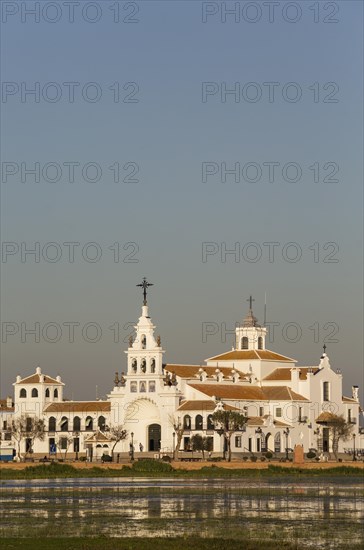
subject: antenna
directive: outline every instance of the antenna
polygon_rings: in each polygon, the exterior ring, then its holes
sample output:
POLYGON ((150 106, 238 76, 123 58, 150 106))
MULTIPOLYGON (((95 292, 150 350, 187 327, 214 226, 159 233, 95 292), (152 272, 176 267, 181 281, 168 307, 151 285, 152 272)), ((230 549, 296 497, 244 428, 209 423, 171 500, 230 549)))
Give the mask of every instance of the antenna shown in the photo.
POLYGON ((264 321, 263 325, 266 326, 266 322, 267 306, 267 294, 265 291, 265 295, 264 310, 264 321))
POLYGON ((96 400, 98 400, 98 385, 96 385, 96 400))

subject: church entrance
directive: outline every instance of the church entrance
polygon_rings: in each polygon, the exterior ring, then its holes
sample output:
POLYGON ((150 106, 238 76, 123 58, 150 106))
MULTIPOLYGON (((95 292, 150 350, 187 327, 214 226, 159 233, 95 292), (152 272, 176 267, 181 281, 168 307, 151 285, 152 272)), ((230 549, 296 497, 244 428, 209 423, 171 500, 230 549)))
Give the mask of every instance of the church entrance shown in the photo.
POLYGON ((158 424, 151 424, 148 428, 148 450, 151 451, 158 451, 160 450, 161 438, 161 426, 158 424))

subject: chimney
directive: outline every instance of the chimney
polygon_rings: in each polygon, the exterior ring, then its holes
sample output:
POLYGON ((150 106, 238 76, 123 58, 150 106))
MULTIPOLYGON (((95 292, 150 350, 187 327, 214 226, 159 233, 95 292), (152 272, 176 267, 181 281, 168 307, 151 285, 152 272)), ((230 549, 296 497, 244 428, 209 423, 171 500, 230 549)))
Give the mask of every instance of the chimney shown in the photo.
POLYGON ((36 374, 41 375, 41 367, 38 366, 36 369, 36 374))
POLYGON ((20 383, 21 379, 21 377, 22 376, 18 375, 16 377, 16 383, 20 383))
POLYGON ((232 369, 231 373, 233 382, 235 383, 238 382, 240 377, 238 372, 234 369, 232 369))
POLYGON ((201 367, 199 370, 199 375, 200 381, 205 382, 207 377, 207 374, 205 370, 201 367))
POLYGON ((290 369, 291 371, 291 376, 292 388, 294 391, 298 391, 299 385, 299 383, 300 369, 295 367, 295 368, 290 369))
POLYGON ((353 385, 355 386, 352 386, 352 398, 358 401, 359 399, 359 387, 357 385, 353 385))
POLYGON ((215 370, 217 382, 221 382, 223 379, 223 373, 218 369, 215 370))
POLYGON ((56 378, 57 382, 61 382, 61 376, 59 375, 58 374, 56 378))

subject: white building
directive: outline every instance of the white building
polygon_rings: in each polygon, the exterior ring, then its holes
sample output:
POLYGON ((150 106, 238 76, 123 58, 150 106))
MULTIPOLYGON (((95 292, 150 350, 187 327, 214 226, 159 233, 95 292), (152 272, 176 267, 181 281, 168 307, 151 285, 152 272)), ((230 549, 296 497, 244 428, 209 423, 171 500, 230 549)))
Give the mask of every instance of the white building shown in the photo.
MULTIPOLYGON (((353 439, 340 442, 340 452, 353 447, 355 438, 357 448, 364 448, 359 428, 360 405, 358 398, 358 387, 354 386, 350 397, 342 396, 342 373, 332 370, 327 354, 323 353, 318 365, 298 367, 296 360, 266 349, 266 328, 259 325, 253 313, 251 300, 249 311, 241 325, 236 328, 236 344, 232 350, 206 360, 206 366, 164 363, 160 338, 155 336, 155 328, 150 317, 146 297, 147 282, 143 280, 144 298, 141 315, 135 328, 135 337, 130 339, 127 351, 126 371, 116 375, 113 388, 105 401, 63 401, 64 384, 59 376, 55 378, 43 374, 38 366, 35 374, 22 378, 18 376, 14 385, 14 410, 6 410, 15 417, 22 414, 43 418, 47 427, 44 441, 34 441, 33 451, 38 456, 48 455, 56 450, 59 456, 77 457, 86 454, 98 458, 110 452, 113 445, 109 435, 110 426, 123 425, 128 432, 128 438, 116 444, 115 453, 129 452, 131 440, 137 452, 172 452, 175 444, 174 422, 179 421, 185 427, 180 450, 189 450, 191 436, 197 433, 212 438, 214 454, 223 452, 223 440, 214 429, 211 417, 217 406, 240 411, 249 417, 245 429, 236 433, 232 439, 232 453, 258 453, 269 450, 279 455, 297 444, 302 444, 306 453, 311 448, 325 452, 330 451, 329 429, 324 425, 329 412, 340 415, 353 424, 353 439)), ((29 443, 25 439, 22 444, 24 454, 29 443)), ((4 436, 7 425, 2 425, 4 436)))

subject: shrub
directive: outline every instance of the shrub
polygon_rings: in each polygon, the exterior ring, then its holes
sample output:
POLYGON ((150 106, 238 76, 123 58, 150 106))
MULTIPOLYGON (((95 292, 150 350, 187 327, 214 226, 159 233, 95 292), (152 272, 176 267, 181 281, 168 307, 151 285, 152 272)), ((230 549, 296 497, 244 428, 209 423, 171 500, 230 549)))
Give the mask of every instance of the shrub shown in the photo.
POLYGON ((266 460, 265 456, 261 456, 260 460, 263 462, 266 460))
POLYGON ((112 457, 110 455, 104 454, 103 454, 101 459, 103 463, 104 462, 112 462, 112 457))
POLYGON ((271 451, 267 451, 265 454, 265 456, 267 459, 271 459, 273 457, 273 453, 271 451))
POLYGON ((308 459, 312 459, 316 457, 316 453, 312 451, 309 451, 306 455, 306 456, 308 459))
POLYGON ((243 461, 247 461, 248 459, 247 455, 246 457, 245 455, 243 458, 243 461))
POLYGON ((256 462, 257 461, 257 457, 255 456, 251 456, 250 459, 252 462, 256 462))
POLYGON ((85 462, 86 460, 86 456, 81 456, 80 458, 79 456, 79 461, 85 462))
POLYGON ((165 462, 170 463, 171 461, 171 460, 170 456, 166 455, 165 455, 162 457, 162 461, 165 462))
POLYGON ((132 469, 133 472, 137 472, 160 473, 166 473, 174 471, 170 464, 164 462, 160 462, 155 460, 139 460, 133 464, 132 469))

